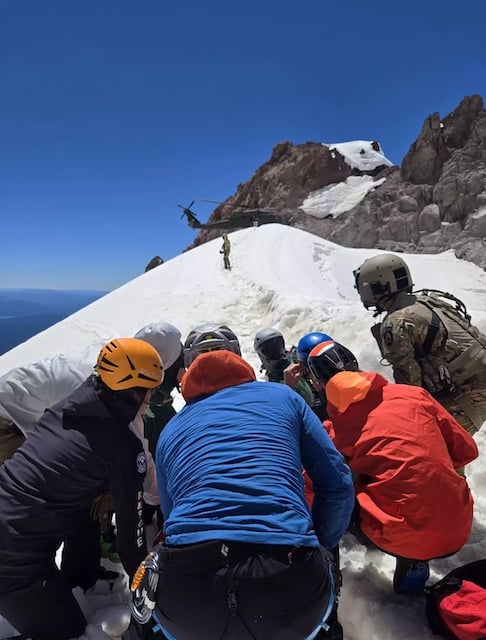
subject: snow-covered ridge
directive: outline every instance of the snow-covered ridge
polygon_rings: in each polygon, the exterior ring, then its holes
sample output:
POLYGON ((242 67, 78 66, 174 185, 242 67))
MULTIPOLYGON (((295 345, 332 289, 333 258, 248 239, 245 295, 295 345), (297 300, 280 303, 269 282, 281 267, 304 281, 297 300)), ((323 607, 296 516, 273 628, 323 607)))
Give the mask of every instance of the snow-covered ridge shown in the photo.
MULTIPOLYGON (((259 361, 253 349, 254 334, 264 326, 273 326, 282 331, 289 347, 308 331, 324 331, 347 345, 356 355, 363 369, 376 371, 391 379, 390 367, 382 366, 377 346, 369 330, 375 319, 362 306, 354 286, 353 270, 367 258, 382 252, 375 249, 346 248, 287 225, 270 224, 230 233, 232 271, 224 270, 219 238, 189 251, 138 277, 0 357, 0 373, 50 355, 77 352, 100 340, 132 335, 144 325, 154 321, 166 321, 178 326, 184 338, 191 328, 204 321, 224 322, 234 330, 240 339, 243 355, 254 367, 259 378, 259 361)), ((339 606, 339 615, 347 640, 432 640, 436 638, 427 627, 422 598, 395 597, 392 587, 394 559, 376 550, 364 547, 351 535, 345 535, 341 547, 343 583, 339 606)), ((404 254, 417 288, 448 289, 464 301, 476 325, 486 331, 486 272, 469 262, 458 260, 451 251, 440 254, 404 254)), ((486 426, 475 437, 480 449, 480 458, 467 467, 467 475, 476 501, 474 525, 470 540, 458 554, 431 562, 431 583, 462 563, 486 557, 486 465, 486 426)), ((90 596, 87 615, 91 627, 82 640, 116 640, 127 623, 126 587, 120 593, 90 596)), ((12 634, 11 628, 0 617, 0 639, 12 634)))
POLYGON ((392 162, 386 158, 378 141, 366 141, 358 140, 341 143, 333 144, 322 143, 332 152, 335 150, 344 157, 345 161, 351 168, 366 172, 367 171, 372 171, 381 166, 394 166, 392 162))

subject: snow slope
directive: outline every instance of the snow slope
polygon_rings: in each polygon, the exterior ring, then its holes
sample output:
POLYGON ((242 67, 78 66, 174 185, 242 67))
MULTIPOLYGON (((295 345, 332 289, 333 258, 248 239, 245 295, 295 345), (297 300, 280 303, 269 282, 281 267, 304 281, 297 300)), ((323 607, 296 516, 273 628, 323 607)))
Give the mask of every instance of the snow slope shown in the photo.
MULTIPOLYGON (((191 328, 204 321, 226 322, 240 337, 243 354, 258 373, 259 361, 253 350, 253 335, 262 327, 273 326, 281 330, 290 346, 308 331, 320 330, 330 334, 355 352, 363 369, 377 370, 391 380, 391 371, 380 364, 378 350, 369 330, 374 321, 371 314, 364 309, 354 288, 353 270, 366 258, 376 254, 376 250, 343 248, 303 231, 282 225, 265 225, 230 233, 232 270, 224 271, 219 238, 185 253, 142 275, 0 357, 0 375, 12 368, 58 352, 75 353, 100 340, 132 335, 150 321, 164 320, 178 326, 184 338, 191 328)), ((358 544, 353 536, 347 534, 342 543, 342 559, 344 582, 340 604, 340 617, 344 627, 346 640, 432 640, 435 636, 427 629, 423 599, 394 595, 390 584, 395 560, 377 551, 371 551, 358 544)), ((486 273, 471 263, 457 260, 451 251, 437 255, 405 255, 417 288, 426 286, 451 291, 465 302, 476 324, 486 332, 486 273)), ((481 453, 479 460, 469 466, 468 475, 476 501, 474 530, 467 545, 455 557, 431 562, 431 579, 435 580, 460 563, 486 557, 486 467, 481 459, 486 455, 485 427, 476 437, 481 453)), ((99 640, 103 622, 106 630, 118 633, 126 621, 126 610, 123 606, 124 593, 122 584, 114 604, 107 596, 91 594, 89 618, 93 623, 87 640, 99 640)), ((0 620, 0 639, 7 635, 8 626, 0 620)))

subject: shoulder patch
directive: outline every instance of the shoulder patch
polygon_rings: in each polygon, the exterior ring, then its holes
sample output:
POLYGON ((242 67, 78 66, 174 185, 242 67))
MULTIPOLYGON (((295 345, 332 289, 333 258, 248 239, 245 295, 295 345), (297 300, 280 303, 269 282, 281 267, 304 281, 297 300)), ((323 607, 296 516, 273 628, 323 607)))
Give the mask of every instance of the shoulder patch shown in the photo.
POLYGON ((383 334, 383 341, 386 346, 391 346, 393 343, 393 334, 392 329, 388 327, 384 329, 383 334))
POLYGON ((137 471, 141 474, 146 473, 147 467, 147 465, 146 456, 144 452, 140 452, 137 456, 136 463, 137 467, 137 471))

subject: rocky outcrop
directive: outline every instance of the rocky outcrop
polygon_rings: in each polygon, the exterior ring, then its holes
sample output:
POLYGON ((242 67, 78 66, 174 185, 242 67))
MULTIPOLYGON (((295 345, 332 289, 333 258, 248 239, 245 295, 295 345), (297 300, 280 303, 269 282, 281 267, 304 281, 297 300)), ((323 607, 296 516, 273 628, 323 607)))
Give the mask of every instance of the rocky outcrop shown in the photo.
MULTIPOLYGON (((383 165, 375 163, 365 170, 351 166, 337 149, 320 143, 311 142, 295 145, 290 142, 281 142, 276 145, 269 160, 258 168, 250 180, 238 185, 236 193, 215 209, 208 221, 212 223, 229 218, 237 212, 239 217, 248 208, 248 225, 251 225, 251 209, 258 209, 275 212, 280 222, 298 226, 319 234, 319 224, 309 215, 306 222, 299 207, 309 194, 326 186, 342 182, 351 176, 370 175, 378 178, 389 170, 385 157, 383 165)), ((221 235, 221 230, 204 229, 198 234, 193 247, 221 235)), ((380 149, 378 142, 374 141, 369 145, 375 152, 380 149)))
POLYGON ((450 153, 443 138, 442 132, 443 124, 438 113, 434 113, 425 120, 421 133, 404 158, 401 169, 401 175, 403 180, 416 184, 435 184, 440 176, 444 164, 450 157, 450 153))
POLYGON ((332 228, 327 230, 329 239, 348 246, 367 246, 396 251, 433 253, 453 249, 458 257, 469 260, 486 269, 486 212, 486 172, 486 113, 480 96, 465 97, 456 110, 441 121, 436 114, 427 118, 419 137, 405 157, 401 169, 343 217, 336 220, 332 228), (368 226, 377 230, 374 244, 360 244, 368 226), (360 229, 353 231, 359 221, 360 229), (371 221, 365 219, 372 212, 371 221), (423 161, 428 157, 429 163, 423 161))
POLYGON ((149 262, 145 268, 144 272, 147 272, 158 266, 159 266, 164 263, 164 261, 161 257, 157 255, 152 258, 149 262))
MULTIPOLYGON (((486 269, 486 113, 481 96, 470 96, 464 98, 456 109, 442 120, 437 112, 426 118, 420 134, 404 158, 401 167, 377 166, 368 171, 362 171, 335 149, 312 141, 299 146, 288 142, 277 144, 269 161, 260 167, 249 181, 239 185, 236 194, 215 210, 209 221, 231 217, 233 210, 246 205, 276 212, 281 221, 311 232, 345 246, 377 248, 393 251, 432 253, 453 249, 458 257, 469 260, 486 269), (310 193, 364 173, 374 176, 378 186, 352 208, 338 216, 318 217, 304 212, 300 207, 310 193)), ((195 244, 207 241, 221 232, 203 230, 197 238, 195 244)))

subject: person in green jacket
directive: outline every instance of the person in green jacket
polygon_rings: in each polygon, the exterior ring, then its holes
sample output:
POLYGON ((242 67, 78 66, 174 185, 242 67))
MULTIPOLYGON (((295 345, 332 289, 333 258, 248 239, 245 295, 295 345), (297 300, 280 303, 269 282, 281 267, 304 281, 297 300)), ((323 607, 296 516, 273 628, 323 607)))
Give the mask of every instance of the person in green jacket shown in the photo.
POLYGON ((311 407, 313 399, 312 391, 308 383, 300 376, 292 372, 292 375, 286 375, 286 371, 297 368, 292 366, 298 363, 294 358, 293 352, 286 349, 284 337, 281 332, 274 328, 264 328, 257 332, 254 339, 254 348, 262 363, 260 371, 266 373, 267 380, 271 382, 285 383, 296 391, 311 407))
MULTIPOLYGON (((179 384, 185 371, 184 363, 183 346, 181 339, 181 333, 174 325, 164 322, 154 322, 145 326, 136 333, 135 337, 144 340, 153 346, 162 357, 164 369, 164 379, 161 385, 154 390, 151 397, 149 406, 146 410, 143 417, 143 436, 147 440, 148 450, 154 460, 157 443, 161 432, 169 421, 176 413, 173 403, 172 391, 179 390, 179 384)), ((158 527, 162 527, 161 513, 158 506, 144 501, 144 518, 145 524, 150 524, 156 512, 158 527)))

